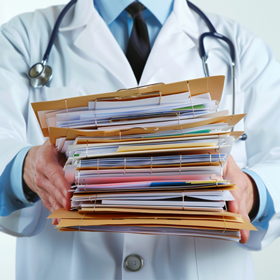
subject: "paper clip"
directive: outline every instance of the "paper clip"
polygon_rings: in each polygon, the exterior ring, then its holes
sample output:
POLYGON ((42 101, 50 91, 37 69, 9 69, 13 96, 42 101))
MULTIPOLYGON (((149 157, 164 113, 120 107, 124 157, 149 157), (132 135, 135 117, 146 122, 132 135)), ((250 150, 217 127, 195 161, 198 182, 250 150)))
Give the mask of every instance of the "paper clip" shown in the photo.
POLYGON ((209 154, 210 158, 210 162, 209 165, 213 164, 212 163, 212 156, 210 152, 209 154))
POLYGON ((220 143, 218 141, 218 148, 215 149, 216 152, 220 152, 220 143))
POLYGON ((96 110, 97 103, 98 99, 95 99, 94 104, 94 110, 96 110))
POLYGON ((94 112, 95 124, 96 128, 98 126, 97 122, 96 111, 97 103, 98 99, 95 99, 94 104, 94 112))
POLYGON ((221 177, 223 177, 223 167, 220 154, 219 152, 219 160, 221 168, 221 177))
POLYGON ((68 128, 69 129, 70 128, 69 125, 69 117, 68 110, 67 101, 65 98, 65 102, 67 114, 68 128))
POLYGON ((218 154, 219 156, 219 162, 221 166, 222 163, 220 153, 218 154))
POLYGON ((161 105, 162 95, 161 91, 160 93, 159 91, 160 96, 159 97, 159 104, 157 105, 161 105))
POLYGON ((126 172, 126 158, 124 158, 124 176, 126 172))
POLYGON ((94 109, 94 114, 95 122, 95 126, 98 127, 97 119, 96 115, 96 111, 94 109))
POLYGON ((180 173, 181 175, 182 162, 182 155, 180 155, 180 173))
POLYGON ((195 113, 192 100, 192 96, 189 84, 189 82, 187 82, 188 88, 190 95, 191 104, 193 112, 193 116, 195 119, 195 113))
POLYGON ((180 124, 180 112, 176 113, 176 114, 178 118, 178 124, 180 124))
POLYGON ((150 170, 150 174, 152 174, 152 167, 153 161, 153 157, 151 157, 151 161, 150 170))
POLYGON ((229 121, 228 125, 229 127, 233 118, 233 116, 231 116, 230 121, 229 121))
POLYGON ((85 217, 86 213, 82 216, 82 217, 79 223, 79 233, 80 231, 80 226, 84 217, 85 217))
POLYGON ((182 210, 185 210, 184 205, 184 192, 182 192, 182 210))
POLYGON ((215 181, 216 185, 217 188, 218 186, 218 179, 215 179, 210 176, 209 179, 215 181))

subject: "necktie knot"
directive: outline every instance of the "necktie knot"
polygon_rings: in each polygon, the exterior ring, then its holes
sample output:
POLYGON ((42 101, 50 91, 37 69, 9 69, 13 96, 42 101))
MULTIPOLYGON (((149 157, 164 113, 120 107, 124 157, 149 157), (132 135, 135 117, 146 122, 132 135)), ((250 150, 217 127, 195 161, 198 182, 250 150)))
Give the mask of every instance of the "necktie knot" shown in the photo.
POLYGON ((146 7, 137 1, 135 1, 129 5, 126 9, 127 12, 134 18, 142 12, 145 8, 146 7))

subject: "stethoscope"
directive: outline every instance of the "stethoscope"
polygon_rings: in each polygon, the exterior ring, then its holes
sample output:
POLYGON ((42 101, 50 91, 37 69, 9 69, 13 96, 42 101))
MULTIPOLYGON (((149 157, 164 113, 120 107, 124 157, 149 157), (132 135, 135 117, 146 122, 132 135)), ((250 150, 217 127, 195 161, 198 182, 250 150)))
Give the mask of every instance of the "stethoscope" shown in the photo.
MULTIPOLYGON (((232 70, 232 114, 235 114, 235 49, 233 44, 230 39, 218 33, 213 25, 207 16, 196 6, 187 0, 189 7, 201 17, 207 26, 210 32, 206 32, 200 35, 199 40, 199 52, 202 59, 204 73, 206 77, 209 77, 209 70, 207 62, 208 57, 207 56, 204 45, 204 39, 207 37, 211 37, 225 42, 229 46, 232 65, 231 64, 232 70)), ((29 70, 28 74, 30 81, 30 85, 34 88, 40 88, 47 84, 52 78, 52 68, 46 64, 48 60, 50 53, 58 32, 59 27, 64 17, 68 11, 78 0, 71 0, 64 8, 60 14, 56 22, 49 42, 45 53, 41 62, 34 64, 29 70)), ((239 139, 244 141, 248 138, 245 132, 239 139)))

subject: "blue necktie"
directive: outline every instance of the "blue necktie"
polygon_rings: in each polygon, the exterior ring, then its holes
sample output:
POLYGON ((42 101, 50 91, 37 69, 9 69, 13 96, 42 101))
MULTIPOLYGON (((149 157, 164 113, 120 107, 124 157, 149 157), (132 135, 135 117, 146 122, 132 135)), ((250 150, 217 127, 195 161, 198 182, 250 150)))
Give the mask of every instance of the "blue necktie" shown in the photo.
POLYGON ((126 11, 132 16, 133 20, 133 28, 130 36, 126 53, 126 56, 134 72, 136 78, 139 83, 143 70, 150 52, 150 44, 148 32, 147 28, 146 23, 143 17, 142 12, 145 8, 140 2, 135 1, 126 8, 126 11))

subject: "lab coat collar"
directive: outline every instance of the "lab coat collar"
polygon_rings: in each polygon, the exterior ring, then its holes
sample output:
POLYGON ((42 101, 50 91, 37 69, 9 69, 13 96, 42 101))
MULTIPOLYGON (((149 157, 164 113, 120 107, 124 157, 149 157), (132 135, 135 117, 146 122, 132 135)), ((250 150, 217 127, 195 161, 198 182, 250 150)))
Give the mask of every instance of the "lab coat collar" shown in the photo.
POLYGON ((74 14, 71 14, 71 11, 69 10, 62 22, 60 27, 59 28, 59 32, 70 31, 84 26, 87 25, 93 15, 98 12, 94 9, 94 4, 93 0, 78 0, 76 4, 73 5, 75 6, 70 8, 72 9, 74 14), (72 16, 72 20, 68 20, 68 18, 71 18, 72 16), (67 23, 70 22, 69 24, 64 24, 67 23))
POLYGON ((125 8, 131 4, 134 0, 119 0, 117 1, 115 0, 113 5, 111 4, 112 2, 112 0, 95 0, 95 7, 99 12, 99 13, 106 23, 108 25, 112 23, 124 10, 125 8))
MULTIPOLYGON (((114 21, 124 10, 128 6, 136 0, 120 0, 114 1, 114 5, 111 4, 112 0, 95 0, 95 6, 106 23, 108 25, 114 21)), ((173 5, 174 0, 139 0, 158 20, 163 26, 170 13, 173 5)))
POLYGON ((89 58, 95 60, 105 68, 116 78, 122 83, 122 87, 124 88, 137 86, 137 81, 129 63, 120 47, 104 21, 95 8, 93 0, 78 0, 74 7, 73 13, 69 12, 69 18, 65 17, 65 23, 70 21, 70 24, 60 27, 59 31, 64 33, 67 31, 71 31, 79 28, 84 27, 80 32, 74 41, 74 45, 87 54, 89 58), (73 20, 69 20, 72 16, 73 20))
MULTIPOLYGON (((133 87, 137 86, 137 82, 131 67, 123 52, 106 24, 94 7, 93 0, 79 0, 74 8, 74 12, 73 19, 68 26, 61 27, 59 31, 69 31, 84 26, 86 27, 80 33, 74 43, 76 47, 80 48, 83 51, 90 57, 94 59, 104 67, 116 78, 123 84, 123 87, 133 87)), ((190 38, 199 36, 197 23, 192 12, 184 0, 175 0, 173 10, 169 17, 163 26, 156 40, 145 67, 140 81, 140 85, 147 84, 162 66, 178 54, 188 50, 195 46, 194 41, 190 38)))
POLYGON ((170 62, 177 55, 183 52, 187 51, 195 46, 194 40, 199 36, 199 29, 192 11, 190 9, 185 0, 174 0, 174 7, 172 12, 158 35, 147 61, 140 81, 140 85, 148 84, 155 81, 151 81, 154 76, 162 67, 164 65, 170 62))
POLYGON ((197 38, 199 35, 199 30, 198 25, 193 13, 194 13, 189 7, 186 0, 174 0, 174 5, 173 12, 185 33, 194 38, 197 38))
MULTIPOLYGON (((124 53, 115 39, 113 35, 104 21, 97 11, 94 9, 92 15, 85 28, 80 32, 75 41, 74 45, 84 52, 89 58, 103 66, 108 71, 112 74, 112 79, 116 78, 120 82, 123 84, 120 87, 124 88, 137 86, 137 81, 130 65, 124 53)), ((92 2, 92 0, 83 0, 84 2, 88 1, 92 2)), ((98 76, 98 73, 94 74, 98 76)))
MULTIPOLYGON (((59 28, 59 32, 68 31, 79 28, 86 25, 89 21, 92 16, 97 13, 96 9, 94 7, 94 0, 79 0, 74 6, 74 15, 72 21, 67 25, 63 27, 63 22, 69 22, 65 20, 63 20, 61 27, 59 28)), ((186 3, 186 0, 174 0, 174 7, 173 12, 181 24, 184 31, 191 36, 196 37, 199 33, 197 24, 194 17, 193 13, 190 9, 186 3)), ((148 6, 150 5, 144 1, 140 1, 148 6)), ((65 17, 70 16, 70 13, 65 17)))

